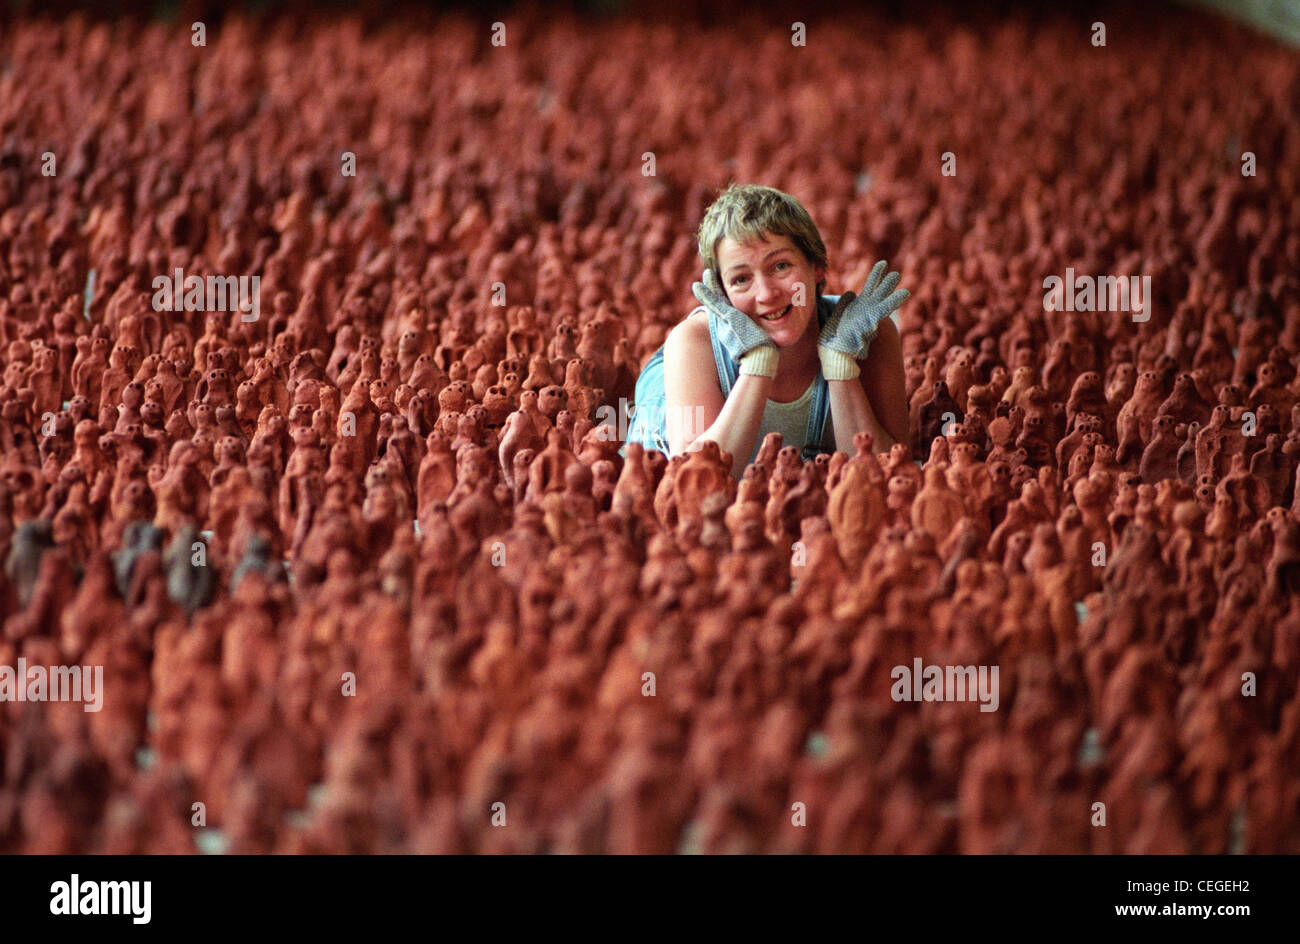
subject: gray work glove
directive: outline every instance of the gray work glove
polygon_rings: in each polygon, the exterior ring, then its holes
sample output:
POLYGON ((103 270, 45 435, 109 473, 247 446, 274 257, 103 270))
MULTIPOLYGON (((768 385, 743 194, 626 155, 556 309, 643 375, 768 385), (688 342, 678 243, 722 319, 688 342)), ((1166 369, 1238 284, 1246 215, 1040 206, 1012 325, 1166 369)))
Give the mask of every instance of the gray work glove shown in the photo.
POLYGON ((860 294, 846 292, 839 300, 819 335, 818 353, 825 380, 846 380, 856 378, 860 372, 857 360, 864 357, 881 321, 902 305, 911 296, 907 289, 894 290, 901 278, 898 272, 885 273, 888 264, 881 259, 873 267, 860 294))
POLYGON ((775 377, 780 354, 770 336, 751 318, 730 304, 720 287, 712 269, 705 269, 702 282, 694 283, 692 289, 696 298, 717 317, 718 337, 724 348, 740 365, 740 373, 770 377, 775 377))

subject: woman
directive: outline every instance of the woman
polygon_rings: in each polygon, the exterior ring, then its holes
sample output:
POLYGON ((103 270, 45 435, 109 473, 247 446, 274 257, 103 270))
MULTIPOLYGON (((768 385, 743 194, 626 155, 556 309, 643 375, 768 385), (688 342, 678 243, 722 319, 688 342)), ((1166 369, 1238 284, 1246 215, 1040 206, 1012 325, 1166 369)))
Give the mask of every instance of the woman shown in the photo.
POLYGON ((806 209, 793 197, 769 186, 731 186, 707 209, 697 237, 705 275, 692 289, 702 304, 677 325, 642 371, 635 390, 636 410, 627 439, 676 456, 709 439, 733 457, 733 475, 740 476, 768 432, 782 432, 784 443, 801 447, 805 459, 834 450, 853 453, 853 435, 869 431, 879 452, 908 439, 908 415, 899 332, 889 317, 911 294, 896 287, 900 277, 878 261, 860 295, 822 296, 828 266, 825 246, 806 209))

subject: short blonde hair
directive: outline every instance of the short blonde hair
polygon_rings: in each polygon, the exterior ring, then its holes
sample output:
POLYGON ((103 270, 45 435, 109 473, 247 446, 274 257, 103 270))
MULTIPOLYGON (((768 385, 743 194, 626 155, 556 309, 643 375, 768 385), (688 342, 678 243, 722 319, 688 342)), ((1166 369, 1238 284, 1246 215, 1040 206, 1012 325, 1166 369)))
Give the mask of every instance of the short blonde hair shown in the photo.
POLYGON ((788 237, 814 266, 828 265, 825 245, 808 212, 796 198, 775 188, 759 185, 743 185, 731 184, 706 210, 698 231, 698 250, 705 267, 714 270, 721 281, 716 252, 718 241, 727 236, 739 244, 760 238, 766 233, 788 237))

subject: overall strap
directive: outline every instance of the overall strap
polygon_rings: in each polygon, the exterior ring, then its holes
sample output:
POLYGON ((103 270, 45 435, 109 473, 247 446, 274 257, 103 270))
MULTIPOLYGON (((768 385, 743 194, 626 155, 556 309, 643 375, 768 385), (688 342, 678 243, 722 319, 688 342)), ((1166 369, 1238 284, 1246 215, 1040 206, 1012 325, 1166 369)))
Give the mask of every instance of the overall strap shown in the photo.
POLYGON ((719 340, 716 322, 716 316, 712 310, 706 309, 708 313, 710 336, 722 395, 724 400, 728 397, 739 376, 739 364, 726 351, 719 340))
POLYGON ((809 412, 808 425, 803 452, 804 460, 813 458, 822 451, 821 445, 826 419, 829 412, 829 391, 828 384, 819 370, 809 412))
MULTIPOLYGON (((829 414, 829 386, 819 366, 815 381, 815 387, 810 407, 808 425, 802 458, 809 460, 822 452, 821 446, 826 420, 829 414)), ((840 296, 831 296, 823 295, 819 300, 817 310, 819 328, 825 324, 840 296)))

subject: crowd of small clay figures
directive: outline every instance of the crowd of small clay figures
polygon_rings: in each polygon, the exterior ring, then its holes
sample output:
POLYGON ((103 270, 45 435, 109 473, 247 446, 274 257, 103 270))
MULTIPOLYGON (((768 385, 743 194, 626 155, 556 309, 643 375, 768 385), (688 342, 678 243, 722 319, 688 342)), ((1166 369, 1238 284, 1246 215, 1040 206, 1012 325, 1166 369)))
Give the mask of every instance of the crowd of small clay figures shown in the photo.
POLYGON ((810 22, 804 47, 781 21, 586 19, 520 7, 500 30, 460 15, 364 24, 351 15, 212 21, 200 47, 185 23, 17 18, 0 30, 1 665, 103 666, 102 710, 67 702, 0 702, 0 852, 1300 852, 1300 122, 1300 60, 1292 51, 1199 12, 1175 9, 1155 20, 1106 9, 1107 44, 1068 13, 970 23, 940 5, 899 23, 867 13, 810 22), (644 362, 691 307, 700 214, 729 179, 770 183, 804 200, 832 252, 831 292, 857 287, 877 257, 899 269, 913 297, 900 313, 913 441, 876 454, 870 440, 808 463, 773 435, 737 482, 716 446, 670 459, 610 436, 644 362), (1150 314, 1045 311, 1043 279, 1075 273, 1151 276, 1150 314), (967 701, 895 701, 892 669, 928 664, 1000 667, 998 710, 967 701), (158 309, 154 279, 258 274, 261 314, 158 309))

